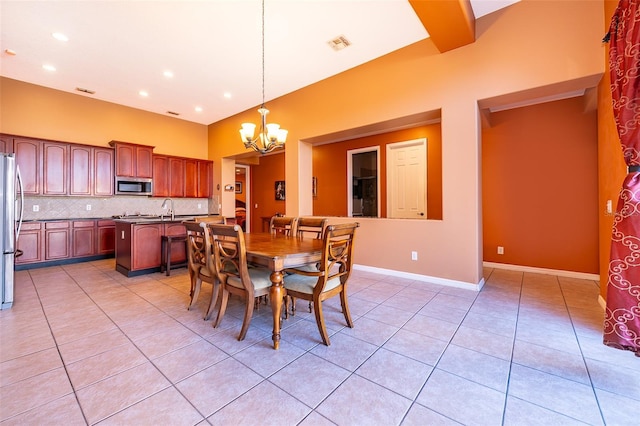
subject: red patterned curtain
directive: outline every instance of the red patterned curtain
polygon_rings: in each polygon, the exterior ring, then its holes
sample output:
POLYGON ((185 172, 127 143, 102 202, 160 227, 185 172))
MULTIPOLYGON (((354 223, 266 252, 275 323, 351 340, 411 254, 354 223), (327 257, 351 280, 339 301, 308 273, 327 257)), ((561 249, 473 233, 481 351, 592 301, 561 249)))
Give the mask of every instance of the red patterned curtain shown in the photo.
POLYGON ((620 0, 612 19, 608 35, 610 39, 610 52, 609 59, 614 115, 625 161, 629 169, 620 193, 613 225, 611 251, 608 275, 607 303, 604 327, 604 343, 609 346, 634 352, 640 358, 640 11, 638 0, 620 0))

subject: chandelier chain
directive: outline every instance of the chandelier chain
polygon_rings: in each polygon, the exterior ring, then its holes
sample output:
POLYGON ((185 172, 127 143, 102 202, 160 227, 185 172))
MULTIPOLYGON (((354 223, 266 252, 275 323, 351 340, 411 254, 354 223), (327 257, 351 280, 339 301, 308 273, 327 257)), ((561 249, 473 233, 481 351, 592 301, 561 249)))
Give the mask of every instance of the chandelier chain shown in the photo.
POLYGON ((261 35, 262 45, 262 106, 264 109, 265 97, 265 0, 262 0, 262 26, 261 24, 262 31, 261 35))

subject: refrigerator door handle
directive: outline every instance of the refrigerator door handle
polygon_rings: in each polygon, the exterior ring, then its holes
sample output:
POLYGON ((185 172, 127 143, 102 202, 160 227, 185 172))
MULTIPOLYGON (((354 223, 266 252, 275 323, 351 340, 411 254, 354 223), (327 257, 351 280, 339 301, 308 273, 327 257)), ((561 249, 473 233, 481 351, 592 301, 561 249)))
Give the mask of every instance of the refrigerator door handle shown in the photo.
POLYGON ((20 166, 16 165, 16 175, 18 183, 19 188, 18 193, 20 197, 20 204, 19 215, 16 233, 16 244, 19 237, 20 232, 23 219, 24 207, 24 199, 23 184, 19 167, 20 166))

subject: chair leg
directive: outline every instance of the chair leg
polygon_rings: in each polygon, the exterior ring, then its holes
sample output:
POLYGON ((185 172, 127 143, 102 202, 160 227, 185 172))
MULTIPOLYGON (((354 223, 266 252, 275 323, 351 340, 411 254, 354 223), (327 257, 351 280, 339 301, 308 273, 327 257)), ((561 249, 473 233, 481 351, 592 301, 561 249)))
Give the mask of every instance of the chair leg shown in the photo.
POLYGON ((343 313, 348 326, 353 329, 353 322, 351 318, 346 292, 343 290, 340 294, 341 304, 343 313))
POLYGON ((253 313, 255 297, 254 300, 246 300, 245 311, 242 328, 238 337, 238 340, 241 341, 245 338, 253 313))
POLYGON ((191 310, 191 309, 195 304, 198 298, 201 288, 202 281, 199 277, 195 277, 195 284, 192 284, 192 293, 190 303, 187 310, 191 310))
MULTIPOLYGON (((284 314, 284 318, 285 320, 288 319, 289 313, 288 311, 289 307, 289 300, 292 299, 290 296, 286 295, 283 299, 284 303, 284 310, 283 308, 284 314)), ((292 314, 293 316, 293 313, 292 314)))
POLYGON ((330 342, 329 338, 324 321, 323 313, 322 308, 322 303, 318 301, 314 303, 315 307, 315 315, 318 328, 323 342, 326 346, 330 346, 330 342))
POLYGON ((213 325, 214 329, 218 327, 225 313, 227 306, 229 296, 229 292, 223 287, 222 286, 221 302, 219 311, 215 322, 213 325))
POLYGON ((217 303, 218 296, 220 284, 219 284, 216 279, 212 284, 212 291, 211 298, 207 312, 204 318, 205 321, 209 320, 217 303))

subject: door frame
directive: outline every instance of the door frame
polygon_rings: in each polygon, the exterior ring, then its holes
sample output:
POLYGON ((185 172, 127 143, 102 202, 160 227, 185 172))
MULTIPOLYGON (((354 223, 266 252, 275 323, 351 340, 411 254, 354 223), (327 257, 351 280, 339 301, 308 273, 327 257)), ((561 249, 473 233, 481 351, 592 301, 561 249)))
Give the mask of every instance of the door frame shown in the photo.
MULTIPOLYGON (((246 203, 245 207, 246 211, 245 226, 247 233, 251 232, 251 185, 250 166, 236 163, 234 168, 241 168, 245 170, 245 184, 243 189, 246 193, 246 203)), ((235 207, 234 210, 235 213, 235 207)))
POLYGON ((369 147, 347 150, 347 217, 353 217, 353 155, 356 154, 371 152, 376 152, 376 159, 377 201, 377 217, 381 217, 381 200, 380 163, 380 146, 369 147))

